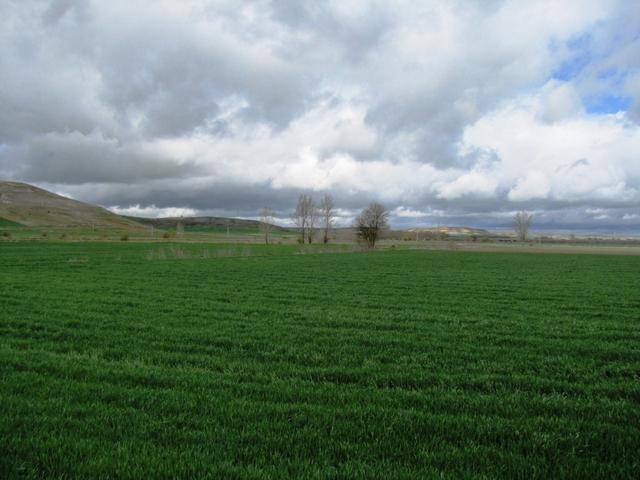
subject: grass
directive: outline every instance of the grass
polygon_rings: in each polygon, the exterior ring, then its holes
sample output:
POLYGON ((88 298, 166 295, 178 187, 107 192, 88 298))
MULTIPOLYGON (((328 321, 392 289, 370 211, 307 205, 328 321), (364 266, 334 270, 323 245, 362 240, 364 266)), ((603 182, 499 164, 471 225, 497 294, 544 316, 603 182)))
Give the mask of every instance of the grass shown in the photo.
MULTIPOLYGON (((230 226, 228 229, 226 226, 216 225, 182 225, 183 232, 210 233, 226 234, 227 232, 232 235, 254 235, 261 234, 257 226, 230 226)), ((176 231, 176 224, 168 224, 166 225, 161 225, 155 228, 162 231, 176 231)))
POLYGON ((260 235, 261 233, 257 227, 251 226, 231 226, 228 230, 226 226, 194 225, 186 225, 183 227, 185 232, 214 233, 225 234, 228 232, 232 235, 260 235))
POLYGON ((0 227, 19 227, 22 225, 21 224, 0 217, 0 227))
POLYGON ((187 478, 637 478, 640 462, 640 257, 417 251, 334 253, 325 249, 305 250, 298 246, 166 245, 130 243, 75 244, 0 242, 0 478, 182 477, 187 478))
POLYGON ((229 232, 230 234, 237 235, 251 234, 256 235, 260 234, 260 230, 256 227, 250 226, 237 226, 229 227, 228 230, 226 226, 194 225, 186 225, 183 227, 185 232, 219 233, 225 233, 229 232))
MULTIPOLYGON (((127 235, 131 241, 142 242, 164 242, 168 239, 174 241, 198 243, 218 242, 223 243, 263 243, 264 235, 256 227, 244 226, 234 226, 227 231, 226 227, 201 225, 190 225, 184 226, 184 233, 177 234, 174 226, 168 226, 164 228, 116 229, 106 226, 82 226, 58 227, 54 226, 28 227, 0 219, 0 241, 9 238, 20 241, 33 240, 58 242, 63 241, 118 241, 123 235, 127 235)), ((297 233, 273 229, 270 235, 272 242, 296 243, 297 233)))

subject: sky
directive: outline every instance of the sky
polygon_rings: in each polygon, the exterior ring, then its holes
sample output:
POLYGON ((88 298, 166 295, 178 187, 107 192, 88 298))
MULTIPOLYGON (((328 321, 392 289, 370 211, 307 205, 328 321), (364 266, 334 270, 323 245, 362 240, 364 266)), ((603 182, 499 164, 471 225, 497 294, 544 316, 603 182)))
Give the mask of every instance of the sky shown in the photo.
POLYGON ((0 179, 28 182, 80 200, 100 204, 116 212, 143 216, 208 215, 256 217, 264 206, 273 208, 281 224, 287 224, 299 194, 332 194, 338 209, 338 223, 345 225, 371 201, 379 201, 389 210, 392 227, 462 225, 494 228, 508 226, 515 211, 524 210, 534 213, 534 228, 640 231, 640 2, 625 0, 308 1, 4 0, 0 2, 0 179))

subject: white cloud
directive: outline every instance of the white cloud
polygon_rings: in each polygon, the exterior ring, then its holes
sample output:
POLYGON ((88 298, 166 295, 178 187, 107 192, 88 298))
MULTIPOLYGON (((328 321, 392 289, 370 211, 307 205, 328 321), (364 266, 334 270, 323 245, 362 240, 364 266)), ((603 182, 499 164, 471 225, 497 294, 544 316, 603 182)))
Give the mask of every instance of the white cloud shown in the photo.
POLYGON ((574 85, 570 83, 551 80, 543 87, 540 96, 540 115, 542 119, 550 123, 561 121, 584 113, 584 110, 580 96, 574 85))
POLYGON ((107 208, 118 215, 132 216, 146 218, 177 217, 187 217, 196 215, 198 211, 188 208, 176 208, 172 207, 168 208, 159 208, 154 205, 143 207, 139 205, 135 205, 124 208, 116 206, 107 208))
POLYGON ((530 200, 536 198, 546 198, 550 191, 551 187, 549 178, 545 175, 536 171, 531 171, 524 176, 516 180, 516 184, 509 190, 508 199, 512 201, 519 202, 530 200))
POLYGON ((640 162, 635 160, 640 148, 640 127, 630 122, 625 114, 605 115, 589 115, 579 111, 558 121, 549 123, 539 114, 545 108, 546 92, 519 98, 506 103, 499 109, 488 114, 466 129, 460 147, 462 152, 470 152, 480 149, 488 150, 494 153, 500 161, 492 165, 492 172, 498 184, 509 191, 508 198, 516 202, 538 198, 573 201, 577 200, 600 199, 617 202, 626 202, 638 199, 640 182, 640 162))
POLYGON ((441 186, 437 187, 438 197, 449 200, 456 199, 464 196, 479 197, 487 197, 492 196, 495 192, 498 184, 489 172, 472 171, 459 176, 454 180, 441 186))
POLYGON ((421 211, 408 208, 400 206, 393 210, 393 215, 403 218, 419 218, 428 216, 428 212, 421 211))
MULTIPOLYGON (((351 213, 371 200, 383 200, 398 218, 417 219, 422 212, 498 218, 505 209, 561 209, 578 204, 583 219, 593 220, 583 206, 632 208, 640 203, 640 126, 638 7, 616 0, 450 1, 408 1, 250 2, 168 1, 118 0, 91 2, 0 2, 0 104, 0 174, 64 189, 85 200, 162 212, 169 208, 234 211, 239 203, 248 211, 268 203, 284 212, 301 191, 332 191, 351 213), (584 98, 591 94, 631 96, 631 110, 613 115, 593 114, 584 98)), ((622 211, 605 213, 612 218, 622 218, 622 211)))

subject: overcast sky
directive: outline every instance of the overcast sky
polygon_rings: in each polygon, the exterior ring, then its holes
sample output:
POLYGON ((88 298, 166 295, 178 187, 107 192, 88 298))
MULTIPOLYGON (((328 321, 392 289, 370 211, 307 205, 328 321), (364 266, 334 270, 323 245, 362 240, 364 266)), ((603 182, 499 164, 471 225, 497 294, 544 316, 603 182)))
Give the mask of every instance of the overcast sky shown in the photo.
POLYGON ((344 221, 371 200, 381 201, 392 213, 392 225, 508 226, 514 210, 532 210, 537 227, 640 230, 640 2, 626 0, 498 1, 274 1, 4 0, 0 2, 0 179, 24 181, 121 212, 146 216, 210 214, 252 217, 265 205, 274 208, 282 218, 288 217, 300 193, 333 193, 344 221))

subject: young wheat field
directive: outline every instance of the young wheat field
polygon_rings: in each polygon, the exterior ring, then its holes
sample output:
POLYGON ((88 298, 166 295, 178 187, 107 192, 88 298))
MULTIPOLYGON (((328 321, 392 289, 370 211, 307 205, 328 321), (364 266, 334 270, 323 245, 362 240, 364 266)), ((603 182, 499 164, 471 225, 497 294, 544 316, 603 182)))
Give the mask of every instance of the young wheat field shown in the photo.
POLYGON ((640 473, 640 257, 393 250, 359 253, 346 248, 306 250, 299 246, 171 245, 167 244, 2 242, 0 248, 0 478, 8 478, 472 478, 637 478, 640 473))

